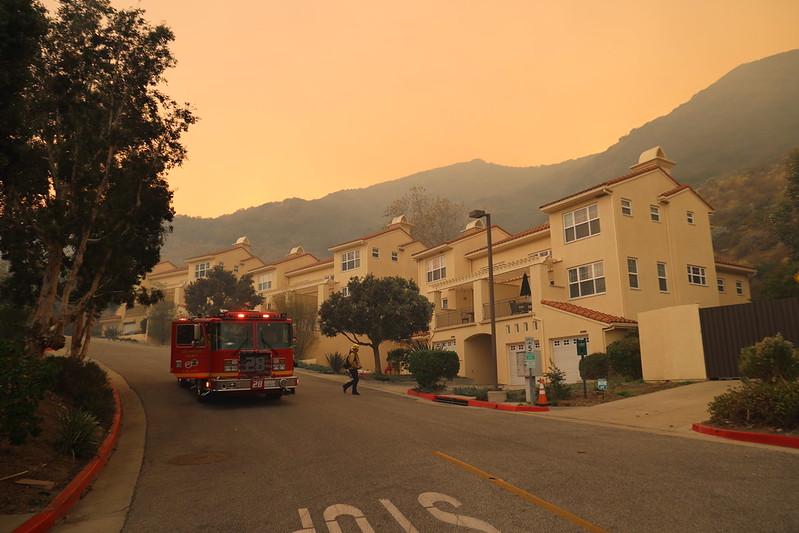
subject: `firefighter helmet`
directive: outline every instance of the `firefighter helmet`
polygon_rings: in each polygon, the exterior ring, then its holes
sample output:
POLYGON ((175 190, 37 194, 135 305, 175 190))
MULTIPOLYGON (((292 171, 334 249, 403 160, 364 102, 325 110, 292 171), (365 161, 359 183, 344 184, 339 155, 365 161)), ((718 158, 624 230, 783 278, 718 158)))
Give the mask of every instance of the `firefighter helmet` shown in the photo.
POLYGON ((359 346, 357 344, 353 344, 351 347, 350 351, 358 352, 359 350, 359 346))

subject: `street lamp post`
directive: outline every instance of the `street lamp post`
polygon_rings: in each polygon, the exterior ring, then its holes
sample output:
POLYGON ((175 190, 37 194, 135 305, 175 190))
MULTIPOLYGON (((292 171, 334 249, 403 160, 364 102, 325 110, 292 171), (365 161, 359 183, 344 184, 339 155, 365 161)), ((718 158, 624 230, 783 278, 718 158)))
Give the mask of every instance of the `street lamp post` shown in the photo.
MULTIPOLYGON (((475 219, 485 218, 486 222, 488 269, 489 299, 489 314, 491 333, 491 353, 494 366, 496 371, 497 360, 496 337, 495 297, 494 292, 493 257, 491 215, 483 210, 474 210, 469 213, 469 217, 475 219)), ((498 383, 494 383, 495 389, 498 383)))

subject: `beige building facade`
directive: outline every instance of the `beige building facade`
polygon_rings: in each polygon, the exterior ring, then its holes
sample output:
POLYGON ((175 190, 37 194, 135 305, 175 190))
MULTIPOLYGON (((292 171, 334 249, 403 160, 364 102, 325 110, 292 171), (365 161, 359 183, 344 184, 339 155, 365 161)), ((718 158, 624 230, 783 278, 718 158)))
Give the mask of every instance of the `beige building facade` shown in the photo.
POLYGON ((749 302, 749 279, 754 272, 753 268, 715 261, 709 224, 713 209, 693 188, 679 183, 670 172, 674 165, 658 146, 643 153, 629 173, 540 206, 548 218, 548 223, 514 235, 494 229, 493 244, 497 360, 492 361, 488 295, 487 251, 484 228, 472 236, 472 250, 452 246, 427 250, 416 255, 423 293, 435 304, 435 317, 430 327, 433 345, 452 349, 460 355, 462 375, 482 384, 523 385, 523 356, 525 340, 530 337, 541 351, 546 366, 555 365, 566 373, 567 381, 579 381, 577 340, 587 340, 589 353, 606 350, 607 345, 637 327, 638 313, 688 304, 704 307, 749 302), (522 296, 522 278, 528 279, 530 296, 522 296))

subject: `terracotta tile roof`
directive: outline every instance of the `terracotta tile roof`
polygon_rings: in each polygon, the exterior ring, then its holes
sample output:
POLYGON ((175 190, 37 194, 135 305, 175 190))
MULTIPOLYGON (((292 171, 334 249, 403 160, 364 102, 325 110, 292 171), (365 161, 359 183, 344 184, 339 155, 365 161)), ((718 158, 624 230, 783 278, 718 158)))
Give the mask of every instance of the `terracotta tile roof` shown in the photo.
POLYGON ((221 253, 239 248, 243 248, 246 250, 252 255, 247 249, 245 245, 239 244, 235 244, 224 248, 191 257, 185 259, 185 261, 189 261, 195 259, 203 258, 209 256, 216 255, 221 253))
POLYGON ((562 201, 582 194, 598 188, 605 187, 628 180, 632 178, 649 172, 658 168, 677 185, 679 185, 677 181, 664 169, 660 167, 656 164, 652 164, 633 171, 624 175, 608 180, 571 194, 559 199, 543 204, 539 207, 542 209, 562 201))
POLYGON ((177 267, 173 269, 167 270, 160 272, 147 274, 151 278, 169 274, 173 274, 177 272, 187 271, 188 270, 188 266, 184 266, 182 267, 177 267))
MULTIPOLYGON (((462 235, 451 240, 446 241, 412 254, 412 257, 418 255, 423 254, 430 251, 435 249, 453 244, 459 241, 473 236, 479 234, 481 234, 486 230, 484 229, 479 230, 479 231, 465 235, 462 235)), ((502 231, 507 234, 510 234, 505 229, 496 224, 492 224, 492 229, 498 229, 502 231)))
POLYGON ((720 257, 715 257, 714 261, 715 261, 716 265, 720 265, 727 266, 754 271, 756 271, 756 268, 752 266, 734 262, 725 259, 720 257))
POLYGON ((706 200, 694 189, 690 186, 686 184, 683 184, 670 190, 660 194, 659 196, 668 198, 682 191, 687 189, 694 193, 696 196, 712 210, 715 210, 711 204, 706 200))
POLYGON ((317 261, 317 262, 286 272, 285 275, 291 274, 307 269, 311 269, 325 265, 333 262, 334 258, 331 257, 326 259, 317 261))
POLYGON ((392 227, 378 232, 363 236, 340 243, 332 246, 328 248, 329 250, 335 248, 348 244, 371 239, 397 230, 401 231, 411 238, 413 237, 404 229, 400 227, 392 227))
POLYGON ((309 253, 294 253, 296 254, 291 254, 281 259, 265 264, 264 267, 274 266, 297 259, 308 256, 312 257, 316 262, 320 262, 313 254, 309 253))
MULTIPOLYGON (((545 223, 512 235, 511 236, 496 242, 492 243, 494 247, 529 235, 541 232, 550 228, 550 223, 545 223)), ((487 246, 484 246, 468 252, 466 255, 487 249, 487 246)))
POLYGON ((637 324, 637 321, 632 320, 622 317, 612 315, 573 304, 565 302, 552 301, 548 300, 542 300, 541 304, 566 312, 608 324, 626 323, 627 324, 637 324))

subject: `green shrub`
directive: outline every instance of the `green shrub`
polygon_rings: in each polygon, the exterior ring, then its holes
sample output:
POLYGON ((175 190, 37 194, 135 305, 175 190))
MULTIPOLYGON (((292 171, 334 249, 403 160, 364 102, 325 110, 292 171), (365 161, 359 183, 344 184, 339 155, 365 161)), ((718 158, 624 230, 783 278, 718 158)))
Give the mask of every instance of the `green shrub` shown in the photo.
POLYGON ((642 371, 639 339, 637 331, 627 334, 624 338, 607 345, 607 354, 609 361, 609 367, 616 373, 630 380, 637 380, 642 379, 642 371))
POLYGON ((336 374, 340 374, 343 369, 344 371, 344 366, 346 358, 339 352, 328 353, 325 357, 330 368, 336 374))
POLYGON ((115 411, 115 405, 112 391, 105 373, 95 362, 85 362, 73 357, 52 357, 47 359, 57 368, 55 392, 70 401, 73 406, 77 409, 85 411, 92 415, 106 428, 110 427, 115 411))
POLYGON ((749 378, 759 379, 766 382, 795 381, 799 375, 799 352, 790 341, 785 340, 781 334, 771 337, 766 337, 753 346, 742 349, 739 362, 739 367, 742 375, 749 378))
POLYGON ((399 348, 388 351, 387 360, 391 367, 396 370, 408 372, 409 359, 410 351, 405 348, 399 348))
POLYGON ((419 350, 411 353, 409 357, 409 370, 414 376, 419 386, 423 390, 436 390, 443 386, 439 383, 443 379, 453 379, 458 373, 460 366, 458 357, 455 352, 440 350, 419 350))
POLYGON ((326 374, 332 374, 335 372, 328 366, 321 365, 315 364, 308 364, 297 361, 295 363, 295 367, 326 374))
POLYGON ((712 423, 723 425, 771 426, 789 430, 799 427, 799 382, 781 382, 777 383, 759 382, 748 382, 713 399, 708 406, 712 423))
POLYGON ((101 428, 96 418, 88 412, 78 409, 64 409, 58 418, 58 433, 55 443, 56 448, 60 453, 71 454, 73 458, 88 458, 93 456, 100 444, 101 428))
POLYGON ((563 400, 571 398, 572 394, 571 388, 566 384, 565 379, 566 374, 556 366, 552 360, 550 359, 549 370, 543 374, 548 383, 544 385, 549 401, 556 405, 558 400, 563 400))
POLYGON ((114 340, 119 338, 120 333, 118 329, 119 328, 113 327, 115 326, 111 326, 107 328, 106 328, 104 333, 104 337, 108 339, 114 340))
POLYGON ((487 396, 488 388, 482 387, 466 386, 453 387, 453 393, 457 395, 474 396, 478 400, 487 401, 487 396))
POLYGON ((609 359, 607 354, 599 352, 588 355, 579 362, 579 369, 582 379, 587 380, 594 380, 608 377, 609 367, 609 359))
POLYGON ((527 400, 526 393, 525 389, 516 389, 512 390, 505 391, 507 392, 507 402, 524 402, 527 400))
POLYGON ((28 436, 37 436, 40 432, 41 419, 36 414, 40 400, 42 399, 45 391, 52 387, 55 372, 52 366, 39 359, 24 355, 20 347, 0 339, 0 439, 6 439, 11 443, 16 445, 24 443, 28 436))

